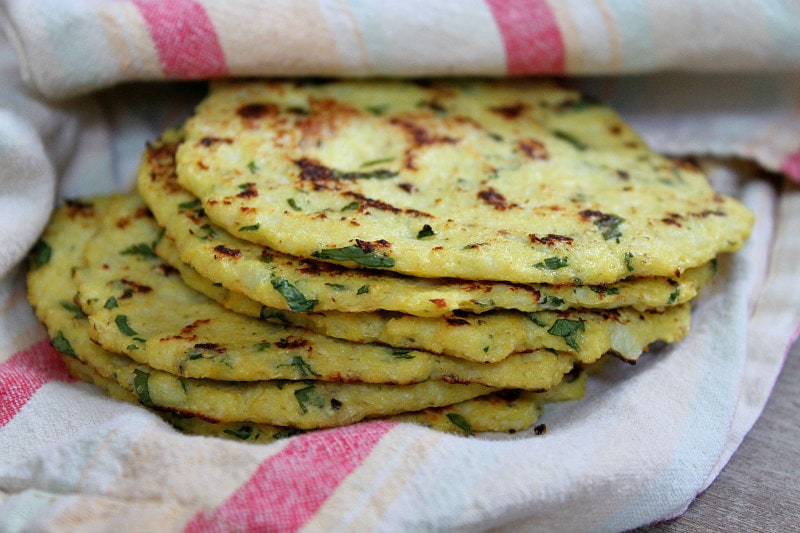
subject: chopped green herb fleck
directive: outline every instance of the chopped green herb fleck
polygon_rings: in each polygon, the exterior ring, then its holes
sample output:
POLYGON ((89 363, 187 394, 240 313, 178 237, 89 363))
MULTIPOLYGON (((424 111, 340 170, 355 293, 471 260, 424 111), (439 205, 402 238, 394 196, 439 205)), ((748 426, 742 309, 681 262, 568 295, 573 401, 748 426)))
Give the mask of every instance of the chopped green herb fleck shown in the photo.
POLYGON ((417 235, 417 239, 420 239, 433 236, 435 235, 435 233, 430 225, 427 224, 426 223, 418 233, 417 235))
POLYGON ((356 294, 359 295, 361 295, 369 293, 370 289, 370 286, 368 285, 362 285, 364 286, 359 287, 356 294))
POLYGON ((136 255, 148 258, 155 258, 157 257, 151 246, 147 244, 143 243, 139 243, 131 246, 125 249, 120 252, 121 255, 136 255))
POLYGON ((389 104, 382 104, 376 105, 366 107, 366 110, 370 113, 377 116, 382 116, 387 112, 389 108, 389 104))
POLYGON ((539 304, 544 307, 553 308, 558 308, 564 305, 565 300, 551 295, 547 295, 540 299, 539 304))
POLYGON ((56 335, 50 340, 54 348, 59 352, 65 355, 76 357, 77 355, 72 347, 70 343, 66 338, 61 331, 58 331, 56 335))
POLYGON ((297 203, 294 198, 288 198, 287 200, 287 204, 295 211, 302 211, 302 209, 297 203))
POLYGON ((271 280, 272 285, 285 299, 291 311, 298 312, 304 312, 311 311, 319 300, 313 299, 308 299, 291 283, 283 278, 277 278, 271 280))
POLYGON ((302 378, 307 378, 311 376, 320 377, 321 375, 315 372, 312 368, 302 357, 298 356, 293 356, 289 365, 295 368, 302 378))
POLYGON ((115 297, 111 295, 106 301, 104 305, 104 309, 112 309, 118 307, 118 303, 115 297))
POLYGON ((223 433, 234 437, 241 440, 248 440, 253 434, 253 427, 248 425, 244 425, 235 430, 223 430, 223 433))
POLYGON ((287 438, 298 435, 303 433, 303 430, 295 428, 287 428, 273 434, 272 437, 278 440, 287 438))
POLYGON ((540 327, 546 327, 548 323, 541 319, 541 312, 529 312, 525 314, 534 324, 540 327))
POLYGON ((46 264, 50 261, 52 254, 52 248, 43 240, 39 240, 33 247, 30 254, 30 260, 33 268, 37 268, 46 264))
POLYGON ((269 342, 261 342, 253 345, 253 347, 252 347, 254 351, 263 351, 271 347, 271 343, 269 342))
POLYGON ((121 333, 128 336, 132 336, 137 335, 137 332, 135 331, 129 326, 127 321, 128 319, 126 315, 116 315, 115 322, 121 333))
POLYGON ((335 283, 325 283, 325 285, 331 288, 336 291, 344 291, 349 289, 346 285, 335 283))
POLYGON ((256 223, 256 224, 245 226, 239 228, 239 231, 255 231, 259 229, 260 227, 260 223, 256 223))
POLYGON ((144 371, 138 369, 134 369, 134 374, 133 381, 134 391, 140 403, 145 406, 149 407, 153 407, 154 405, 150 396, 148 382, 150 374, 144 371))
POLYGON ((598 285, 596 286, 590 286, 590 289, 594 292, 598 294, 605 295, 615 295, 619 294, 619 287, 607 287, 598 285))
POLYGON ((678 287, 674 289, 674 290, 670 295, 668 299, 668 305, 670 305, 674 304, 677 300, 680 294, 680 287, 678 287))
POLYGON ((411 350, 401 349, 392 349, 391 354, 394 358, 399 359, 411 359, 415 358, 415 355, 411 354, 411 350))
POLYGON ((131 345, 126 346, 126 350, 136 350, 140 349, 138 345, 134 344, 129 344, 131 345))
POLYGON ((571 134, 570 133, 558 130, 551 132, 558 138, 571 144, 575 149, 580 151, 584 151, 588 149, 588 145, 571 134))
POLYGON ((200 237, 201 240, 206 240, 217 237, 217 233, 215 229, 211 225, 206 223, 199 227, 205 233, 202 235, 200 237))
POLYGON ((307 413, 309 404, 311 407, 324 408, 325 404, 325 401, 323 397, 316 389, 314 385, 309 385, 294 392, 297 401, 303 413, 307 413))
POLYGON ((259 172, 259 168, 257 164, 253 161, 252 160, 248 162, 247 167, 251 174, 255 174, 259 172))
POLYGON ((63 300, 59 302, 62 308, 72 313, 73 313, 73 318, 80 319, 86 318, 85 314, 79 306, 74 301, 68 300, 63 300))
POLYGON ((620 224, 626 220, 614 214, 604 214, 594 220, 594 225, 601 229, 604 240, 610 240, 614 239, 618 243, 622 235, 622 234, 619 228, 620 224))
POLYGON ((360 206, 360 202, 356 201, 352 201, 344 206, 341 210, 341 211, 345 211, 358 210, 360 206))
POLYGON ((576 337, 586 329, 582 320, 574 320, 559 318, 554 323, 548 331, 551 335, 563 337, 568 345, 576 351, 580 351, 576 337))
POLYGON ((181 211, 189 209, 193 209, 201 206, 201 200, 197 199, 189 201, 180 203, 179 204, 178 206, 181 211))
POLYGON ((473 432, 470 424, 465 417, 457 413, 447 413, 446 415, 449 420, 452 423, 464 432, 465 435, 470 436, 474 433, 473 432))
POLYGON ((359 245, 353 245, 340 248, 325 249, 313 252, 312 257, 337 261, 352 261, 361 265, 369 267, 392 267, 395 263, 395 259, 383 255, 373 251, 365 252, 359 245))
POLYGON ((624 259, 626 267, 629 272, 633 272, 634 270, 633 259, 634 255, 630 252, 626 252, 624 259))
POLYGON ((568 257, 549 257, 538 263, 534 264, 534 267, 539 269, 546 270, 555 270, 569 266, 568 265, 568 257))
POLYGON ((386 157, 384 158, 376 159, 364 162, 360 166, 360 168, 363 168, 377 165, 394 161, 397 158, 393 157, 386 157))
POLYGON ((277 320, 285 324, 288 323, 288 320, 282 311, 277 309, 266 306, 262 306, 260 310, 259 318, 262 320, 277 320))

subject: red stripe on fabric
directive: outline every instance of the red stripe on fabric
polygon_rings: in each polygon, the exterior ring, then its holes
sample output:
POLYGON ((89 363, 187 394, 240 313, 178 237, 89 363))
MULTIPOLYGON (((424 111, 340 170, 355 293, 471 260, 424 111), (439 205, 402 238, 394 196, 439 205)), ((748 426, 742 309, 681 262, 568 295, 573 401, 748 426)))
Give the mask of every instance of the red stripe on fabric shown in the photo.
POLYGON ((223 50, 212 22, 203 6, 195 0, 133 0, 146 23, 159 55, 159 59, 164 73, 169 77, 183 79, 198 79, 228 75, 228 68, 223 50))
POLYGON ((75 381, 69 375, 60 355, 51 345, 48 339, 44 339, 15 354, 9 359, 0 365, 0 427, 6 425, 30 399, 41 386, 50 381, 75 381))
POLYGON ((186 533, 221 531, 238 531, 255 532, 259 531, 282 532, 296 531, 308 521, 349 474, 363 462, 379 441, 395 424, 386 422, 376 422, 311 433, 293 438, 284 449, 264 461, 250 479, 219 507, 212 511, 198 513, 185 528, 186 533))
POLYGON ((782 162, 780 170, 793 180, 800 182, 800 146, 796 151, 786 156, 782 162))
POLYGON ((513 75, 536 74, 562 74, 565 68, 565 49, 561 33, 554 15, 546 0, 486 0, 501 33, 505 49, 508 73, 513 75))

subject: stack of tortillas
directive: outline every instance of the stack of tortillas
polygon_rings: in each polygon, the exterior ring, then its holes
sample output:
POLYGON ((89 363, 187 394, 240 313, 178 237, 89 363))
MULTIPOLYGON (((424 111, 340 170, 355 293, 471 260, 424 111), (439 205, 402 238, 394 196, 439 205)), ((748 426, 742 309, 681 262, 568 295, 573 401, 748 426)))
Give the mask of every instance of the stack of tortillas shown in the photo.
POLYGON ((74 375, 100 386, 112 395, 154 409, 183 430, 259 441, 376 418, 410 421, 464 434, 487 431, 517 432, 534 426, 544 403, 581 397, 587 369, 609 353, 633 362, 654 342, 676 342, 689 331, 691 302, 714 274, 717 255, 739 249, 751 230, 753 215, 735 200, 715 192, 697 166, 657 155, 610 109, 554 84, 523 81, 305 81, 224 82, 214 86, 188 122, 147 147, 140 170, 138 193, 68 202, 60 208, 34 251, 29 278, 30 299, 74 375))

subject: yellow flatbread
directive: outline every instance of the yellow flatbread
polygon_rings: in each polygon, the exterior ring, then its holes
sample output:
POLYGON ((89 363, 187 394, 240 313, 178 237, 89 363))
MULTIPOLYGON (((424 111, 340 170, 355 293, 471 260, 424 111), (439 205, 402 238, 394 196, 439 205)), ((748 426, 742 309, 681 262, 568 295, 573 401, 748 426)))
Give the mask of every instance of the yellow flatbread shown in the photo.
POLYGON ((736 200, 715 192, 697 167, 654 154, 611 109, 585 101, 578 93, 550 84, 526 80, 459 81, 418 84, 412 82, 352 80, 317 84, 269 81, 219 83, 184 126, 185 139, 177 151, 178 182, 198 197, 211 221, 233 234, 291 255, 418 276, 497 280, 507 282, 593 285, 616 282, 631 276, 670 276, 711 261, 718 253, 737 251, 749 234, 754 216, 736 200))

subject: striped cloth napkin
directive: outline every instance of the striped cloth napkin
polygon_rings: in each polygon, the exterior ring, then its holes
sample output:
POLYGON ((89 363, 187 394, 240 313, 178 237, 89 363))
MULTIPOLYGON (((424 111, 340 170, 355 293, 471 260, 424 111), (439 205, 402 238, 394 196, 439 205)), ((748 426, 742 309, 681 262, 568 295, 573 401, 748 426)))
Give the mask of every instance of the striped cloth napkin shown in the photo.
POLYGON ((163 0, 0 0, 7 41, 0 39, 0 301, 0 531, 618 531, 679 515, 715 478, 761 412, 789 348, 800 332, 800 287, 791 258, 800 257, 800 190, 781 176, 800 178, 800 3, 793 1, 629 1, 461 0, 382 2, 375 0, 163 0), (657 151, 704 157, 715 186, 742 199, 758 216, 753 235, 741 252, 720 262, 720 274, 695 308, 693 331, 682 343, 645 355, 635 367, 614 363, 591 381, 584 401, 547 406, 547 434, 461 438, 403 424, 376 422, 298 436, 265 446, 181 435, 143 409, 108 399, 94 387, 71 380, 26 303, 22 259, 37 237, 57 199, 130 188, 143 144, 185 117, 201 95, 207 78, 252 75, 428 76, 426 75, 558 75, 615 106, 657 151))

